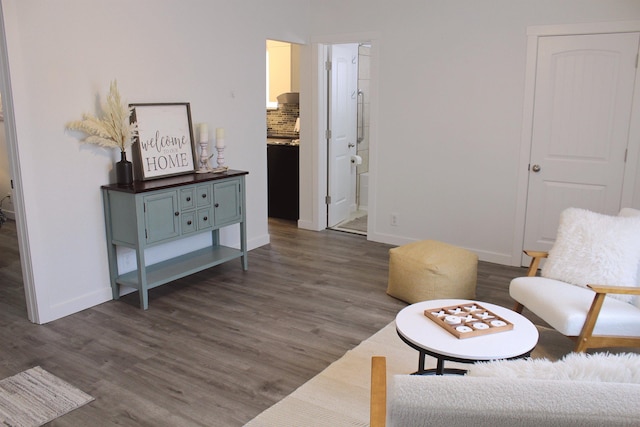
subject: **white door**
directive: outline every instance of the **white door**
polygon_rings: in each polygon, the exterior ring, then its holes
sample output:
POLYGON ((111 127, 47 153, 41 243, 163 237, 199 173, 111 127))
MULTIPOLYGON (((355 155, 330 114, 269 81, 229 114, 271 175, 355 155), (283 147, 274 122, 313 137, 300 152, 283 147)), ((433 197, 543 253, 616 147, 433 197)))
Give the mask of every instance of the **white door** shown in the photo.
POLYGON ((350 206, 355 193, 355 180, 356 168, 351 163, 351 156, 356 154, 357 61, 358 55, 357 44, 331 45, 331 60, 329 84, 329 110, 328 127, 330 134, 328 141, 328 227, 333 227, 348 218, 350 206))
POLYGON ((538 42, 535 94, 524 243, 525 249, 549 250, 554 243, 561 211, 568 207, 579 207, 602 213, 616 214, 620 208, 625 161, 634 89, 639 39, 639 33, 607 34, 540 37, 538 42))

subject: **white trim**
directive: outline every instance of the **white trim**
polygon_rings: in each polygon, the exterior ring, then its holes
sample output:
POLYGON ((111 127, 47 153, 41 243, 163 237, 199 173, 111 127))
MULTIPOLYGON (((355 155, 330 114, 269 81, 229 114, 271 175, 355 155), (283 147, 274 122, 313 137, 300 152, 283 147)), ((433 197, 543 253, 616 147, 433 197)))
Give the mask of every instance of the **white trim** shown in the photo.
MULTIPOLYGON (((636 180, 640 159, 640 68, 636 67, 635 83, 632 106, 630 128, 629 126, 627 153, 623 181, 621 200, 621 208, 628 207, 640 208, 640 206, 634 204, 634 196, 637 189, 638 182, 636 180)), ((640 22, 638 25, 638 31, 640 31, 640 22)), ((639 199, 636 203, 640 203, 639 199)))
POLYGON ((11 83, 3 5, 0 2, 0 91, 4 97, 4 119, 10 174, 13 183, 12 194, 12 200, 14 208, 22 274, 28 319, 32 322, 39 323, 42 317, 37 302, 37 296, 34 279, 26 220, 19 156, 17 141, 17 133, 15 121, 12 89, 11 83))
POLYGON ((372 36, 369 41, 370 45, 370 51, 369 112, 369 164, 368 168, 369 178, 367 214, 368 212, 367 231, 367 240, 379 242, 385 242, 376 237, 377 211, 377 189, 379 188, 377 183, 378 159, 378 137, 379 133, 378 128, 380 122, 379 115, 379 78, 380 56, 379 41, 377 36, 372 36))
POLYGON ((548 36, 571 35, 610 33, 637 32, 640 28, 640 21, 636 20, 632 21, 606 22, 594 23, 568 24, 553 25, 531 26, 527 27, 527 36, 548 36))
POLYGON ((528 183, 529 177, 528 166, 530 159, 530 154, 532 134, 534 101, 536 66, 537 68, 537 54, 538 36, 529 36, 527 42, 525 84, 523 108, 520 155, 518 163, 518 168, 519 172, 517 181, 516 212, 514 227, 514 236, 511 265, 518 266, 522 263, 522 253, 524 242, 524 235, 526 219, 526 209, 528 190, 528 183))
MULTIPOLYGON (((325 230, 327 223, 326 206, 323 199, 326 194, 326 154, 326 142, 324 134, 327 112, 326 102, 327 98, 326 81, 324 67, 327 47, 323 44, 313 43, 311 47, 311 101, 310 108, 311 112, 308 127, 302 122, 302 132, 311 136, 311 145, 301 145, 301 150, 311 149, 310 156, 300 156, 311 164, 301 165, 301 170, 306 167, 310 168, 312 172, 310 183, 301 182, 305 187, 301 186, 300 191, 311 195, 311 217, 298 219, 298 227, 315 231, 325 230)), ((306 120, 301 113, 301 120, 306 120)), ((301 139, 305 138, 301 134, 301 139)))
MULTIPOLYGON (((526 67, 523 112, 517 193, 516 214, 514 228, 514 236, 511 265, 518 266, 523 265, 524 257, 522 253, 524 242, 524 236, 529 173, 528 168, 530 156, 533 120, 533 115, 538 38, 545 36, 574 35, 610 33, 640 32, 640 21, 621 21, 615 22, 538 26, 527 27, 528 38, 527 42, 526 67)), ((640 73, 636 70, 636 82, 629 140, 629 146, 628 159, 637 159, 640 153, 640 73)), ((622 201, 623 205, 631 206, 635 185, 635 175, 637 167, 637 162, 630 166, 628 162, 625 168, 622 201)))

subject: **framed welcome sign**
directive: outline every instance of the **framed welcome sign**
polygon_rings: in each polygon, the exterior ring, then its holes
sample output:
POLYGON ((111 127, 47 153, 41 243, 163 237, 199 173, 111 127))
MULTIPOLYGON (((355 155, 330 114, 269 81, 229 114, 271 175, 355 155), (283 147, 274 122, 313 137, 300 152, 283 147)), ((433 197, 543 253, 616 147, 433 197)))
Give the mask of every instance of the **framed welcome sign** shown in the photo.
POLYGON ((155 104, 130 104, 133 110, 131 120, 138 123, 138 134, 133 145, 133 156, 138 180, 146 180, 194 172, 195 164, 191 116, 189 103, 157 103, 155 104))

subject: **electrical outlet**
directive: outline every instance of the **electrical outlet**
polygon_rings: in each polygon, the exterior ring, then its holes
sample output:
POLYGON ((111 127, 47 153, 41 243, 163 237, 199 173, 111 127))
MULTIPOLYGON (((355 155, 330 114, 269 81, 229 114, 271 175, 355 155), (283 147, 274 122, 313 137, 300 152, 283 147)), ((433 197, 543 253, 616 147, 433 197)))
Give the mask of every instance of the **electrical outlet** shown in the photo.
POLYGON ((391 213, 390 222, 391 226, 398 226, 399 221, 399 217, 398 213, 391 213))

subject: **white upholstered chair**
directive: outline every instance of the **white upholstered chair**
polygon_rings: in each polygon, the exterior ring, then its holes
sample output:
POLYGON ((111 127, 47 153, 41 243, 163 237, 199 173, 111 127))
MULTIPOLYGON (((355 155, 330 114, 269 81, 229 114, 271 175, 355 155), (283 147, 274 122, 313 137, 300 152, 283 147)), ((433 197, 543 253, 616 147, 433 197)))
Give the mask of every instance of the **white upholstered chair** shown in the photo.
POLYGON ((581 209, 570 208, 562 212, 556 241, 550 252, 524 251, 532 258, 527 277, 516 278, 511 281, 509 291, 516 304, 514 310, 521 313, 524 306, 562 334, 576 341, 575 351, 580 352, 591 348, 614 347, 640 347, 640 211, 627 208, 623 209, 618 216, 607 216, 581 209), (547 259, 538 277, 537 273, 543 258, 547 259))

